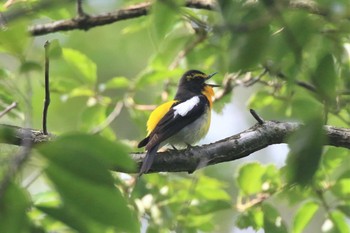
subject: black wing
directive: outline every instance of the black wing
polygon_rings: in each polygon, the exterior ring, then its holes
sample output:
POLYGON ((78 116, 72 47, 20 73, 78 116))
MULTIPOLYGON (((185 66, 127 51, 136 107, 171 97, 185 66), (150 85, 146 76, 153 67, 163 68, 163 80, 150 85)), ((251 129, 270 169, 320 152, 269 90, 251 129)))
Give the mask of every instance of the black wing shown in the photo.
POLYGON ((194 106, 183 116, 179 114, 175 115, 175 111, 174 107, 185 102, 180 102, 172 106, 168 113, 164 115, 164 116, 159 122, 155 128, 149 136, 146 148, 148 150, 152 149, 155 145, 159 145, 159 144, 177 133, 186 126, 193 122, 201 116, 205 111, 209 104, 209 103, 205 96, 199 96, 199 102, 194 106))

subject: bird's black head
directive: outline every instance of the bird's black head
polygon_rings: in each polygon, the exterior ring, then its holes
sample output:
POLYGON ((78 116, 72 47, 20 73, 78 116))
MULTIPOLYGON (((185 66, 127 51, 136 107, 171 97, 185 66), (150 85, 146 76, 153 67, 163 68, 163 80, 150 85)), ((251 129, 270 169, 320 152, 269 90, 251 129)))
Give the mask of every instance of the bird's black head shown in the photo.
POLYGON ((204 82, 209 79, 216 74, 217 73, 215 73, 208 75, 200 71, 196 70, 190 70, 186 72, 185 72, 179 82, 177 93, 175 98, 178 99, 184 99, 189 98, 195 95, 203 94, 204 91, 209 88, 217 86, 218 85, 208 84, 204 82))

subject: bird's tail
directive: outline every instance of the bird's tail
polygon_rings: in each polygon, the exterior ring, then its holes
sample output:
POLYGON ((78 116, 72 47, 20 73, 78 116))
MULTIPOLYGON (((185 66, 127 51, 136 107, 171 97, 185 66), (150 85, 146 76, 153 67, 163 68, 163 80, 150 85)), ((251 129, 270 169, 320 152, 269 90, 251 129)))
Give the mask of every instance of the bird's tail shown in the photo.
POLYGON ((147 172, 148 172, 152 165, 154 160, 154 158, 156 154, 159 147, 158 143, 157 145, 154 146, 154 147, 147 151, 146 155, 144 159, 138 175, 139 177, 143 174, 147 172))

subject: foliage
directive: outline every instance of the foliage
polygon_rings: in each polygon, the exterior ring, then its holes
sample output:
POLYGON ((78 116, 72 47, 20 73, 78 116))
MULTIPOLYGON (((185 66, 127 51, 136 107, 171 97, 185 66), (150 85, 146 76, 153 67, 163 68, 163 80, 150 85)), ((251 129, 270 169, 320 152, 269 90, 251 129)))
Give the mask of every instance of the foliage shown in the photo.
MULTIPOLYGON (((59 136, 54 142, 39 146, 31 151, 31 157, 5 186, 6 177, 17 162, 16 158, 23 150, 3 144, 0 153, 1 164, 0 197, 0 232, 112 232, 164 232, 174 231, 191 232, 223 232, 238 228, 263 229, 267 232, 350 232, 348 223, 350 216, 350 189, 349 150, 322 146, 325 140, 322 129, 324 124, 347 128, 350 123, 349 93, 350 83, 350 2, 346 0, 304 2, 302 6, 293 1, 258 1, 218 0, 215 9, 207 10, 182 7, 183 1, 155 1, 148 15, 82 31, 60 32, 34 38, 27 33, 28 26, 53 20, 68 19, 76 16, 74 5, 66 2, 51 7, 35 8, 38 1, 19 1, 0 3, 0 10, 8 15, 17 10, 36 9, 15 17, 0 29, 0 112, 15 101, 19 104, 1 119, 1 123, 41 128, 42 118, 44 55, 43 43, 50 39, 50 78, 51 102, 48 119, 49 131, 59 136), (207 73, 220 72, 213 80, 217 83, 226 83, 228 77, 234 77, 231 84, 253 86, 247 105, 268 119, 285 119, 303 122, 305 126, 288 139, 290 150, 284 167, 252 161, 246 162, 235 169, 235 164, 221 165, 199 171, 194 174, 158 174, 146 175, 138 180, 133 176, 109 171, 118 168, 134 172, 135 166, 128 155, 145 133, 145 124, 150 108, 173 96, 179 76, 187 69, 199 69, 207 73)), ((108 9, 119 9, 141 1, 105 1, 83 3, 85 11, 92 15, 108 9)), ((218 107, 229 103, 230 99, 225 96, 215 103, 218 107)))

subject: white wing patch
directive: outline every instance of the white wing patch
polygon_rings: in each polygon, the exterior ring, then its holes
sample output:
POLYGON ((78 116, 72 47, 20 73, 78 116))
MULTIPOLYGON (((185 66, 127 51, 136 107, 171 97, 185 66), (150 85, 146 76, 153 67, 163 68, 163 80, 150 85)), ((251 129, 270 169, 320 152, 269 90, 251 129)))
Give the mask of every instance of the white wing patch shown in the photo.
POLYGON ((182 117, 186 116, 188 112, 192 110, 200 101, 199 97, 197 96, 195 96, 190 99, 182 103, 177 105, 174 107, 172 108, 175 110, 174 113, 174 119, 177 115, 181 115, 182 117))

